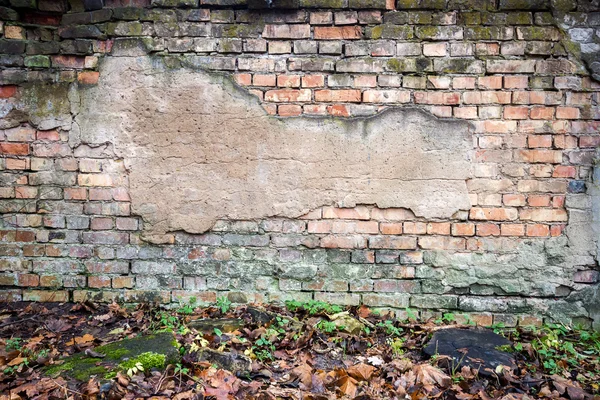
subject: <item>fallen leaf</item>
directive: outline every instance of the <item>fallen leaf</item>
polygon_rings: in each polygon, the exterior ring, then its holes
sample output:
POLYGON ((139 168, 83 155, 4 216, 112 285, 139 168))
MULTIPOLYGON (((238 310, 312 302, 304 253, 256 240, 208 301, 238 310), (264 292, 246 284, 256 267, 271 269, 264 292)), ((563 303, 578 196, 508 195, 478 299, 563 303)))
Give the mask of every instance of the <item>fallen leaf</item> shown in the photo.
POLYGON ((376 366, 380 366, 384 364, 384 360, 381 357, 377 356, 372 356, 367 359, 367 360, 371 365, 376 366))
POLYGON ((444 388, 451 386, 451 378, 439 369, 429 364, 420 364, 422 365, 417 365, 412 369, 415 373, 416 377, 416 381, 425 385, 431 385, 433 386, 438 385, 444 388))
POLYGON ((352 397, 352 398, 356 396, 357 388, 357 381, 353 378, 349 376, 345 376, 336 381, 336 386, 338 386, 342 393, 347 396, 352 397))
POLYGON ((376 368, 367 364, 362 363, 351 366, 347 369, 347 373, 352 377, 360 381, 368 381, 371 377, 376 369, 376 368))
POLYGON ((26 361, 27 359, 28 358, 21 357, 17 357, 13 359, 8 363, 8 366, 13 366, 18 365, 26 361))

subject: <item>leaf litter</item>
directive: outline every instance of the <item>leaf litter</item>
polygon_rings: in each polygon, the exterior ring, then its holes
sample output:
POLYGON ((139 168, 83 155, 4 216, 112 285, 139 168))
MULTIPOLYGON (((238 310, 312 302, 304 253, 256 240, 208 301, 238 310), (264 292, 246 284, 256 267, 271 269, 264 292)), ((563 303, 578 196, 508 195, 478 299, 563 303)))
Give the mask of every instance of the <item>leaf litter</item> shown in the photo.
POLYGON ((512 353, 517 363, 516 370, 500 365, 490 376, 467 366, 459 366, 441 355, 427 357, 421 350, 435 331, 458 326, 452 317, 426 321, 398 320, 389 315, 372 311, 363 306, 343 309, 316 301, 306 303, 290 302, 285 305, 244 305, 233 309, 228 302, 201 308, 192 301, 172 310, 149 304, 126 307, 118 304, 5 303, 0 310, 0 400, 39 399, 224 399, 288 399, 311 400, 338 399, 457 399, 461 400, 516 399, 600 399, 600 334, 559 324, 535 328, 518 328, 490 327, 512 341, 512 345, 500 350, 512 353), (77 353, 100 361, 104 355, 94 350, 99 346, 128 338, 154 334, 165 330, 173 332, 181 357, 180 362, 157 368, 105 371, 79 380, 65 374, 48 374, 48 368, 63 363, 65 358, 77 353), (206 325, 224 318, 239 322, 239 328, 226 332, 206 325), (222 356, 208 363, 202 355, 205 350, 222 356), (188 327, 194 320, 202 320, 202 331, 188 327), (341 317, 353 325, 351 329, 339 324, 341 317))

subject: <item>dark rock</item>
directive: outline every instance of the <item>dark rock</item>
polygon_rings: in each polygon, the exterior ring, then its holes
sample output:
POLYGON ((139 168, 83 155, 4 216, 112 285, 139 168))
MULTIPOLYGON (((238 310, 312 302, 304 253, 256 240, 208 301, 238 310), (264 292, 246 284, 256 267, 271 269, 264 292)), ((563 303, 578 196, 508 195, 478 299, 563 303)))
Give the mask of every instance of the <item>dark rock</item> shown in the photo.
POLYGON ((252 361, 247 357, 243 355, 230 352, 222 352, 211 349, 204 349, 199 351, 199 361, 206 361, 216 365, 218 368, 227 370, 237 375, 249 373, 251 370, 252 361))
POLYGON ((244 326, 244 322, 242 319, 234 318, 212 318, 208 319, 191 320, 188 324, 189 328, 190 327, 206 333, 213 333, 214 329, 218 329, 223 332, 227 333, 235 331, 242 328, 244 326))
POLYGON ((453 328, 442 330, 435 332, 432 338, 423 350, 425 354, 432 356, 436 354, 450 357, 449 364, 450 368, 468 366, 478 371, 484 375, 493 375, 497 366, 502 365, 509 367, 513 370, 516 369, 515 360, 511 354, 498 350, 499 346, 510 346, 512 343, 507 339, 489 330, 480 328, 474 329, 464 329, 453 328))
POLYGON ((26 41, 17 40, 0 40, 0 53, 9 54, 20 54, 25 52, 26 41))
POLYGON ((97 26, 93 25, 78 25, 80 26, 67 27, 59 28, 58 32, 61 37, 69 39, 72 38, 93 38, 100 39, 106 36, 101 32, 97 26))
POLYGON ((277 314, 270 312, 258 307, 249 306, 246 310, 250 316, 253 322, 259 325, 264 325, 273 321, 276 319, 277 314))

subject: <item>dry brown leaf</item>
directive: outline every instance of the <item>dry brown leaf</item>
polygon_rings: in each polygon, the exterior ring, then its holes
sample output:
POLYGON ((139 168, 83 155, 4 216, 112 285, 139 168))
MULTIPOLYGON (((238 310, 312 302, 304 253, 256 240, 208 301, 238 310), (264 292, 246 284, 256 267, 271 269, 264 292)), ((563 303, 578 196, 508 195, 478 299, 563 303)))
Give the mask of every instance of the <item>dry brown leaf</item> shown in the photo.
POLYGON ((81 337, 76 337, 72 340, 66 343, 68 346, 76 344, 82 344, 91 342, 95 340, 94 336, 90 334, 85 334, 81 337))
POLYGON ((303 385, 305 390, 309 390, 312 386, 312 373, 313 369, 309 365, 305 363, 294 368, 291 372, 292 376, 298 378, 303 385))
POLYGON ((27 360, 27 358, 21 357, 17 357, 13 359, 8 363, 8 366, 13 366, 18 365, 22 363, 27 360))
POLYGON ((352 398, 356 396, 357 388, 357 384, 358 382, 353 378, 349 376, 347 376, 340 378, 336 383, 336 384, 344 395, 348 396, 352 398))
POLYGON ((370 365, 364 363, 360 363, 352 366, 347 369, 347 373, 352 377, 360 381, 368 381, 376 370, 376 368, 370 365))
POLYGON ((412 369, 415 373, 416 377, 416 382, 428 386, 428 385, 435 386, 437 385, 443 388, 449 387, 451 384, 451 378, 441 370, 429 364, 420 364, 422 365, 417 365, 412 369))

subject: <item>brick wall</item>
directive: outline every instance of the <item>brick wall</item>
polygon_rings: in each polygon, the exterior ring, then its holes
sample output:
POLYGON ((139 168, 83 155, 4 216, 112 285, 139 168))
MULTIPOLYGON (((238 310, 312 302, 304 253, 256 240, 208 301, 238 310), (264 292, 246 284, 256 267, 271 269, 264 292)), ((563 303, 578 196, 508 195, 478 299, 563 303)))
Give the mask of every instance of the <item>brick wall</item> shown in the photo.
POLYGON ((121 0, 92 1, 6 0, 0 2, 0 180, 0 211, 3 215, 0 237, 0 294, 4 300, 51 301, 111 300, 172 302, 192 295, 209 303, 223 294, 238 302, 312 298, 344 304, 420 309, 425 317, 446 310, 467 314, 479 323, 539 323, 545 318, 600 324, 597 294, 599 276, 596 251, 596 194, 592 180, 596 150, 600 140, 600 85, 590 74, 597 78, 600 12, 594 1, 447 0, 300 0, 279 5, 292 8, 249 9, 245 0, 121 0), (112 152, 110 143, 81 143, 71 110, 78 90, 99 83, 103 58, 149 55, 174 68, 198 68, 223 72, 260 99, 268 114, 284 117, 307 116, 361 117, 374 115, 388 107, 418 107, 438 117, 470 120, 473 140, 472 178, 467 182, 472 208, 447 220, 425 220, 402 208, 381 209, 369 204, 346 209, 325 205, 298 219, 276 218, 248 221, 221 220, 206 234, 172 232, 155 245, 142 237, 143 220, 131 212, 126 163, 112 152))

